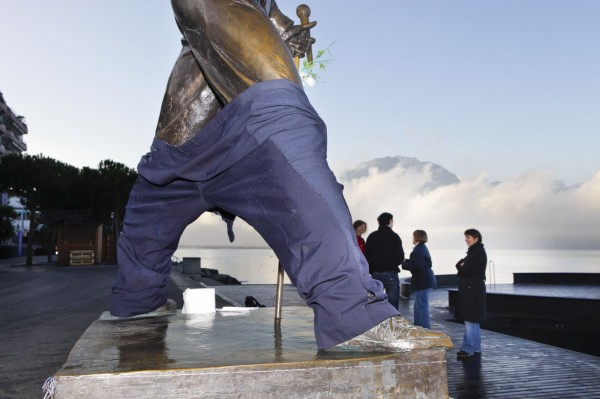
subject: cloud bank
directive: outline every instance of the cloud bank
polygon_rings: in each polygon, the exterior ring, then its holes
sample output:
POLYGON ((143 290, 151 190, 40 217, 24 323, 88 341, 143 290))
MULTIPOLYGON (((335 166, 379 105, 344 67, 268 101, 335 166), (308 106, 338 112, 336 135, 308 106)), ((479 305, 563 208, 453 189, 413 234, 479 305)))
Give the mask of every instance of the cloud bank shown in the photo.
MULTIPOLYGON (((376 217, 384 211, 394 214, 395 229, 406 244, 410 244, 412 230, 423 229, 427 231, 432 245, 439 249, 454 249, 464 247, 463 234, 465 229, 473 227, 481 231, 484 243, 498 249, 600 249, 600 170, 588 181, 568 188, 550 171, 529 171, 502 182, 489 182, 484 173, 460 179, 439 165, 410 158, 397 156, 376 159, 359 165, 355 168, 336 174, 345 187, 344 194, 353 219, 362 219, 368 223, 368 232, 377 229, 376 217)), ((225 225, 216 215, 204 215, 186 229, 181 241, 181 245, 228 245, 225 225)), ((235 246, 262 246, 266 245, 257 233, 243 221, 237 219, 234 226, 236 234, 235 246)))

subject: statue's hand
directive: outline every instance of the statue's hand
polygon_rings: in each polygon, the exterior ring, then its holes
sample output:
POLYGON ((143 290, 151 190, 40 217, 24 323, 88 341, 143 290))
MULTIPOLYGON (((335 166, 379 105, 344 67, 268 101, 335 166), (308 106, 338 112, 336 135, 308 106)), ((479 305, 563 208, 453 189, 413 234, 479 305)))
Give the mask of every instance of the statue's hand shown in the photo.
POLYGON ((282 35, 283 40, 285 41, 293 56, 296 56, 300 58, 304 57, 312 44, 315 43, 315 39, 310 36, 310 29, 317 25, 317 21, 313 21, 306 24, 290 26, 282 35))

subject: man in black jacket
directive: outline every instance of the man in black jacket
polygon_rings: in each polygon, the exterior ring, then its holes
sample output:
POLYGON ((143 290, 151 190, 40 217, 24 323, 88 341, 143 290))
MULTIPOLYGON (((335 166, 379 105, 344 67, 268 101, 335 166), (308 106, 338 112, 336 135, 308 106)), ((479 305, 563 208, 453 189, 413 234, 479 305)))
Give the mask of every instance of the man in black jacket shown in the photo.
POLYGON ((392 214, 384 212, 377 219, 379 225, 378 230, 369 235, 366 244, 366 257, 369 264, 369 271, 373 278, 382 282, 388 296, 388 300, 397 310, 399 307, 400 294, 398 273, 400 272, 399 266, 404 260, 405 255, 402 246, 402 242, 399 236, 392 229, 394 223, 392 214))

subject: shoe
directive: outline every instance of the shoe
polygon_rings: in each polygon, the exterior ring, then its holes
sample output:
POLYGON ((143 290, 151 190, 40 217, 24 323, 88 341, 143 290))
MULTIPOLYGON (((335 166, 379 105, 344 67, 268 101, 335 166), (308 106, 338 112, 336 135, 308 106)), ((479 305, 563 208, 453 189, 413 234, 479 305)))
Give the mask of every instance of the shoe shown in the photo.
POLYGON ((377 352, 381 351, 388 352, 403 352, 415 349, 423 349, 435 347, 444 347, 450 349, 453 347, 451 339, 445 334, 420 327, 412 325, 405 319, 400 316, 395 316, 385 320, 367 331, 349 340, 328 349, 331 350, 344 350, 377 352))
POLYGON ((465 359, 467 358, 474 357, 476 353, 470 354, 468 352, 461 350, 460 349, 457 353, 457 358, 465 359))
POLYGON ((110 320, 128 320, 144 318, 157 317, 172 315, 177 313, 177 305, 175 301, 171 299, 167 299, 167 301, 165 304, 154 310, 149 312, 137 315, 126 317, 119 317, 111 315, 110 320))

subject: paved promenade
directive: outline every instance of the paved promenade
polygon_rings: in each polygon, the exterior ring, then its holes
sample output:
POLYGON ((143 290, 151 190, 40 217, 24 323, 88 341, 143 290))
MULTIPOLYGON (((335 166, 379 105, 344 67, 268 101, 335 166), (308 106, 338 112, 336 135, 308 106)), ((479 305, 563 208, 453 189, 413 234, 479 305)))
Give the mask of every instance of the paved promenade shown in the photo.
MULTIPOLYGON (((88 326, 109 306, 110 290, 118 268, 113 265, 58 267, 46 263, 46 256, 34 257, 34 267, 24 267, 24 258, 0 259, 0 335, 2 339, 0 343, 0 398, 41 398, 41 386, 46 377, 53 375, 64 363, 71 349, 88 326)), ((483 354, 481 358, 467 361, 457 360, 455 354, 461 342, 464 326, 449 321, 447 290, 439 289, 433 292, 431 301, 432 327, 448 334, 456 345, 455 350, 449 351, 446 357, 451 398, 600 398, 600 358, 483 330, 483 354)), ((213 285, 220 297, 217 308, 227 303, 242 304, 245 296, 251 295, 268 307, 274 304, 275 285, 245 285, 231 286, 213 285)), ((182 290, 189 287, 199 287, 198 283, 175 271, 169 283, 169 296, 182 306, 182 290)), ((283 315, 285 319, 285 307, 302 303, 292 286, 285 286, 283 315)), ((401 301, 401 313, 412 321, 412 301, 401 301)), ((218 284, 209 280, 204 280, 206 284, 218 284)))

